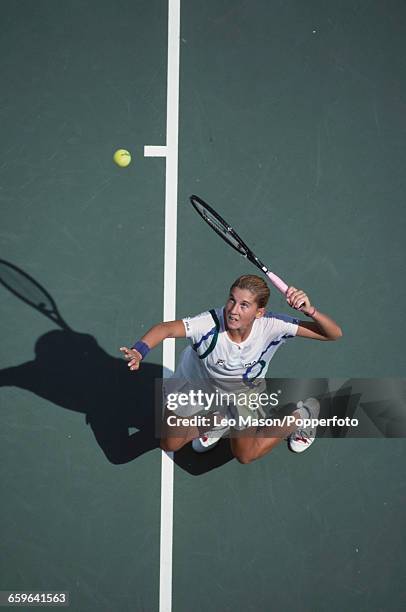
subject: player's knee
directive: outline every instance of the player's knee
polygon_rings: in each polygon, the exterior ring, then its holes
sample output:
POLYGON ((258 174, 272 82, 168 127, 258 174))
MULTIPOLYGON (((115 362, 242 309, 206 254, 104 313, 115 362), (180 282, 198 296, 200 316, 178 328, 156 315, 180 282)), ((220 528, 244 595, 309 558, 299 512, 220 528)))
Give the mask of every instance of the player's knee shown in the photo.
POLYGON ((183 445, 184 444, 180 444, 178 440, 173 439, 169 438, 162 438, 160 441, 160 448, 166 452, 174 452, 180 449, 183 445))
POLYGON ((240 464, 247 464, 252 463, 255 459, 255 458, 252 454, 245 452, 238 452, 234 453, 234 456, 240 464))
POLYGON ((163 451, 170 452, 174 450, 172 442, 170 439, 162 438, 160 441, 160 447, 163 451))

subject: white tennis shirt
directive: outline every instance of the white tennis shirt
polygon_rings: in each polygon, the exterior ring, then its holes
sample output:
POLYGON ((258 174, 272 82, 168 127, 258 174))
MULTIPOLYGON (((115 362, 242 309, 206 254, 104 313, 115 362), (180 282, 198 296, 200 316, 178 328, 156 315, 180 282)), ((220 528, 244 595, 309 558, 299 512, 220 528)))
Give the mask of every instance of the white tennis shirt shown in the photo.
POLYGON ((286 340, 295 336, 298 328, 298 319, 285 315, 275 314, 268 311, 265 316, 255 320, 248 338, 240 343, 234 342, 227 333, 224 318, 224 308, 220 307, 193 317, 183 318, 187 337, 191 340, 192 346, 187 347, 183 352, 174 377, 181 378, 191 381, 202 378, 242 378, 248 382, 258 378, 264 378, 271 360, 278 349, 286 340))

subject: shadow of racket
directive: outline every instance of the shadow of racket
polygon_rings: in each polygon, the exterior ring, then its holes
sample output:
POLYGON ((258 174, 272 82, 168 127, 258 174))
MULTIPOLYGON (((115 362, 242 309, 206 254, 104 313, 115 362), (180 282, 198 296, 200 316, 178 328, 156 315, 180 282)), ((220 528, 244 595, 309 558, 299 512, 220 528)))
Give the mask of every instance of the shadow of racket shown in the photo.
MULTIPOLYGON (((61 329, 54 329, 43 334, 35 343, 35 358, 21 364, 0 369, 0 388, 8 386, 24 389, 56 406, 84 414, 96 441, 110 463, 117 465, 129 462, 152 450, 159 448, 156 432, 155 412, 151 408, 151 398, 155 397, 157 379, 162 379, 162 365, 145 362, 142 374, 135 377, 129 375, 127 365, 122 358, 109 355, 90 334, 76 332, 66 324, 49 292, 28 274, 10 262, 0 259, 0 283, 14 295, 55 323, 61 329), (130 432, 130 428, 136 428, 137 432, 130 432)), ((182 453, 175 455, 175 461, 180 468, 196 476, 221 466, 233 458, 227 441, 222 441, 217 450, 202 458, 189 448, 182 449, 182 453)))
POLYGON ((43 287, 28 274, 13 264, 0 258, 0 283, 13 294, 27 304, 54 322, 62 329, 66 331, 72 331, 61 315, 54 300, 44 287, 43 287))

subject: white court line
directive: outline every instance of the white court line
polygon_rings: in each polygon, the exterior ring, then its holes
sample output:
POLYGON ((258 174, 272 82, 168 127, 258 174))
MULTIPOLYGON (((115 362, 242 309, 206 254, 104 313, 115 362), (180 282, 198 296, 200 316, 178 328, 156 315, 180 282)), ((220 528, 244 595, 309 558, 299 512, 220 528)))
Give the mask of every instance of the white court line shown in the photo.
MULTIPOLYGON (((177 225, 178 169, 178 126, 179 104, 179 55, 180 33, 180 0, 168 0, 168 37, 166 146, 145 145, 144 150, 144 157, 166 157, 165 206, 164 286, 164 296, 163 321, 176 319, 176 259, 177 225)), ((160 534, 160 575, 159 612, 171 612, 172 606, 172 562, 173 540, 173 486, 174 474, 173 453, 162 452, 161 477, 161 511, 160 534)), ((168 369, 173 372, 175 368, 175 339, 166 339, 163 346, 163 354, 164 378, 168 369)))
POLYGON ((145 145, 144 148, 144 156, 147 157, 166 157, 167 153, 167 148, 168 147, 164 146, 145 145))

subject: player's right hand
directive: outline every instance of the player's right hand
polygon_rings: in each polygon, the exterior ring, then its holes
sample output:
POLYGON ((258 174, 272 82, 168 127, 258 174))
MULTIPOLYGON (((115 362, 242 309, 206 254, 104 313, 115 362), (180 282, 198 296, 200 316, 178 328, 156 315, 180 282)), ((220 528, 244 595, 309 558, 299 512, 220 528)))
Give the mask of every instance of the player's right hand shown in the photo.
POLYGON ((120 347, 120 351, 124 354, 124 359, 128 362, 128 366, 130 370, 138 370, 142 359, 142 355, 138 351, 134 349, 130 349, 126 347, 120 347))

